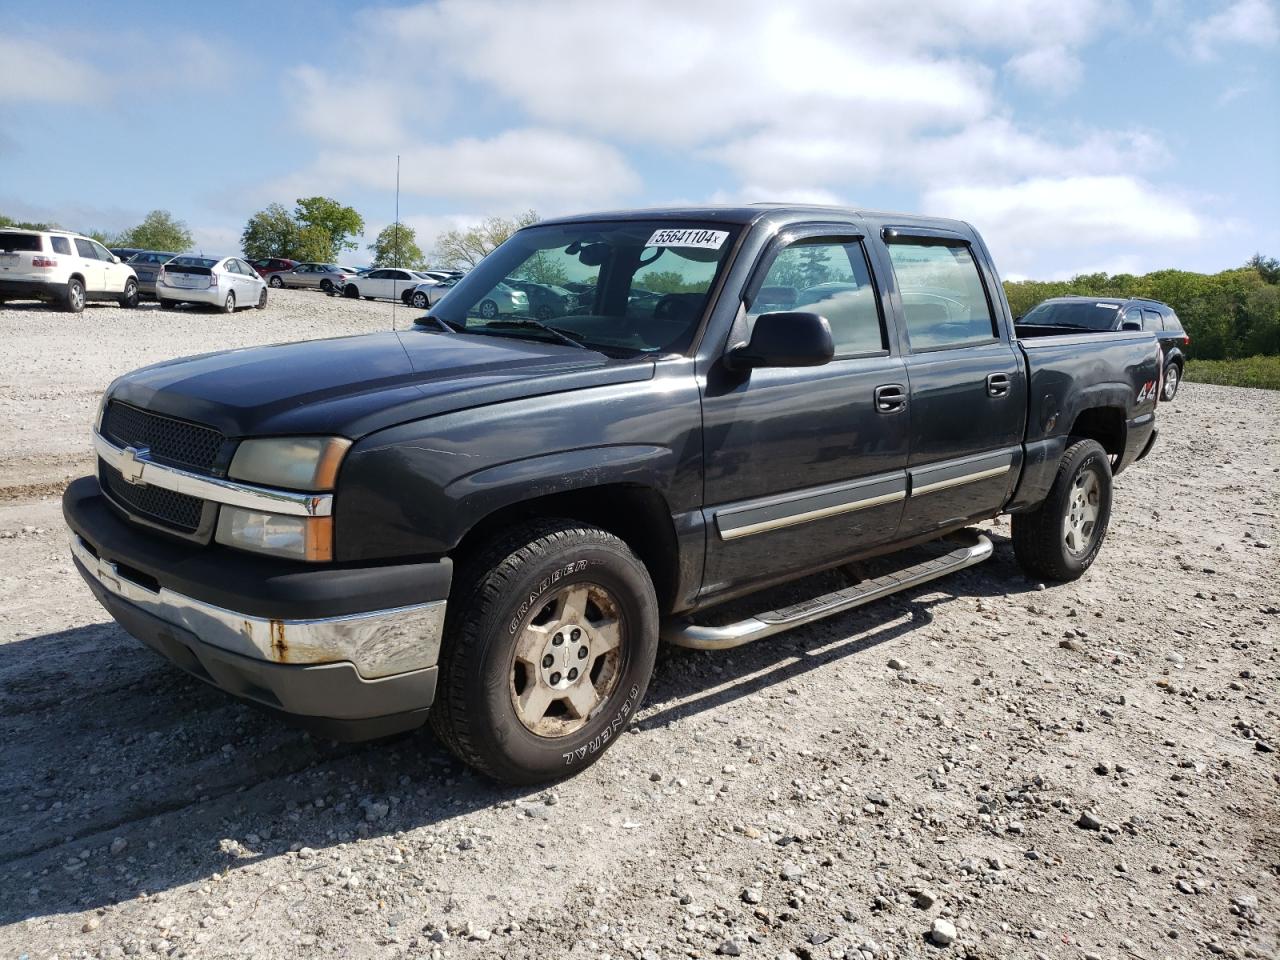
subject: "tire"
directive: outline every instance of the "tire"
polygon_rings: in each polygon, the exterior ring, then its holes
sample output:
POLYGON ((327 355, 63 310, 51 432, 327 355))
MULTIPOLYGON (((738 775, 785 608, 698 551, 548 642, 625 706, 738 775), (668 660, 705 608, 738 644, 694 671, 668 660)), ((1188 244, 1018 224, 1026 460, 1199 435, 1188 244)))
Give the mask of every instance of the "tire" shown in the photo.
POLYGON ((544 305, 538 307, 534 312, 534 316, 541 321, 545 322, 550 320, 555 316, 553 311, 550 306, 544 305))
POLYGON ((278 289, 283 288, 284 284, 282 279, 277 276, 272 276, 268 282, 270 286, 278 289))
POLYGON ((348 284, 342 288, 342 293, 345 298, 355 299, 359 297, 358 288, 353 285, 348 284))
POLYGON ((595 762, 622 733, 639 708, 651 676, 658 642, 658 606, 649 573, 624 542, 602 530, 570 520, 548 519, 516 526, 467 564, 449 607, 439 664, 437 695, 429 717, 437 737, 461 760, 494 779, 512 784, 535 785, 574 774, 595 762))
POLYGON ((1112 505, 1112 475, 1110 459, 1103 447, 1094 440, 1075 439, 1064 452, 1053 483, 1045 500, 1034 512, 1012 515, 1012 541, 1016 559, 1025 572, 1032 577, 1058 581, 1071 581, 1079 578, 1094 562, 1105 538, 1112 505))
POLYGON ((86 304, 86 295, 83 281, 72 277, 68 282, 65 296, 62 302, 62 307, 66 312, 82 313, 86 304))
POLYGON ((236 308, 236 301, 234 291, 229 291, 225 299, 221 308, 221 312, 228 314, 233 314, 236 308))
POLYGON ((159 308, 163 310, 174 310, 179 306, 179 302, 162 298, 158 298, 159 308))
POLYGON ((1161 399, 1166 402, 1172 401, 1176 395, 1180 384, 1182 368, 1176 361, 1171 361, 1165 366, 1163 387, 1161 395, 1161 399))
POLYGON ((261 291, 256 307, 257 309, 261 310, 266 308, 268 301, 268 293, 266 288, 264 287, 261 291))
POLYGON ((376 299, 375 297, 371 296, 366 296, 363 298, 367 301, 372 301, 376 299))
POLYGON ((421 292, 416 292, 412 295, 411 304, 414 308, 421 309, 427 309, 429 306, 429 300, 426 294, 421 292))
POLYGON ((126 281, 124 291, 118 302, 121 307, 129 309, 136 308, 139 303, 139 294, 136 280, 131 279, 126 281))
POLYGON ((319 288, 322 292, 329 293, 333 293, 334 287, 332 281, 326 278, 320 281, 319 288))
POLYGON ((499 314, 499 309, 496 303, 490 299, 485 299, 479 306, 478 311, 481 318, 488 320, 495 319, 499 314))

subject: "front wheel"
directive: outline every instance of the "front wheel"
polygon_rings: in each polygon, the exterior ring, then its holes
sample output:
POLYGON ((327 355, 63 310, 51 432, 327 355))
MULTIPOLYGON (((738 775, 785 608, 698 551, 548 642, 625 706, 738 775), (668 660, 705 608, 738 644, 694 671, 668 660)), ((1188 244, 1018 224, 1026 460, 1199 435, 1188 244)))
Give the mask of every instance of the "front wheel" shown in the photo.
POLYGON ((1180 384, 1181 366, 1175 362, 1171 362, 1165 367, 1164 374, 1164 384, 1162 392, 1162 400, 1166 402, 1172 401, 1176 395, 1180 384))
POLYGON ((121 307, 130 309, 138 306, 139 300, 138 286, 136 280, 131 279, 126 281, 123 293, 118 302, 121 307))
POLYGON ((436 701, 431 712, 432 726, 440 740, 463 761, 498 780, 514 784, 536 784, 573 774, 592 764, 621 735, 640 706, 651 675, 658 642, 658 606, 648 571, 624 542, 605 531, 568 520, 540 520, 517 527, 478 556, 461 577, 456 602, 451 600, 441 653, 436 701))
POLYGON ((1092 564, 1100 551, 1108 527, 1112 501, 1112 475, 1110 459, 1102 446, 1094 440, 1081 439, 1072 443, 1064 453, 1054 481, 1044 502, 1033 512, 1013 515, 1012 520, 1012 540, 1016 559, 1029 575, 1057 581, 1077 580, 1092 564))
POLYGON ((268 301, 268 295, 267 290, 265 287, 261 290, 256 307, 257 309, 261 310, 266 308, 268 301))
POLYGON ((413 307, 417 309, 426 309, 429 305, 429 301, 427 295, 421 292, 416 292, 412 295, 411 302, 413 307))
POLYGON ((478 311, 480 317, 486 320, 491 320, 496 318, 499 313, 499 308, 495 301, 486 298, 479 306, 478 311))

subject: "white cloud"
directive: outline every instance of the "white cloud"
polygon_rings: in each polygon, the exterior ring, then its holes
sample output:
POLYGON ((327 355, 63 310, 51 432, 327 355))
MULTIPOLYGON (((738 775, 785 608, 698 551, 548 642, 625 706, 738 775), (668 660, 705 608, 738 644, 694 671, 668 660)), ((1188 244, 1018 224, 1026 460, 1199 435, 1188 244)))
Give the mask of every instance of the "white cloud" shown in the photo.
POLYGON ((85 99, 95 99, 102 80, 98 72, 78 59, 68 58, 49 45, 34 39, 10 35, 0 35, 0 102, 13 101, 17 103, 81 101, 85 99))
POLYGON ((1205 18, 1192 23, 1188 32, 1191 54, 1198 59, 1209 60, 1217 58, 1221 47, 1230 45, 1273 46, 1280 42, 1280 21, 1275 8, 1268 0, 1237 0, 1228 6, 1205 18))
POLYGON ((1084 258, 1096 259, 1099 250, 1117 246, 1171 247, 1200 239, 1204 231, 1203 219, 1187 204, 1132 176, 1116 174, 1101 176, 1038 177, 1003 186, 973 185, 951 186, 927 191, 921 199, 930 213, 967 220, 982 232, 1002 268, 1023 272, 1039 256, 1051 250, 1082 263, 1084 258))
POLYGON ((1032 48, 1009 59, 1005 67, 1017 81, 1027 87, 1057 95, 1062 95, 1074 89, 1081 80, 1083 69, 1079 56, 1062 44, 1052 44, 1032 48))
MULTIPOLYGON (((507 207, 536 206, 542 209, 563 209, 592 206, 637 190, 640 180, 617 148, 594 140, 548 129, 527 128, 506 131, 490 138, 460 138, 450 142, 409 144, 401 149, 401 192, 411 196, 476 200, 507 207)), ((263 196, 302 196, 312 192, 326 192, 354 186, 386 190, 395 189, 395 151, 389 148, 378 152, 365 149, 330 149, 322 152, 309 168, 264 187, 263 196)))

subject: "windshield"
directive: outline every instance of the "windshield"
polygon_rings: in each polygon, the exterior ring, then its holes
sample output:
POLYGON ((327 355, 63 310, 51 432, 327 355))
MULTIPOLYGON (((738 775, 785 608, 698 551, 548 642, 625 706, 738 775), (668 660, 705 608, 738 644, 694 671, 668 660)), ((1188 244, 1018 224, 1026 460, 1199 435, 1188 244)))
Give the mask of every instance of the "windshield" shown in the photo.
POLYGON ((219 261, 215 259, 190 256, 179 256, 168 262, 167 266, 185 266, 211 268, 216 265, 219 261))
POLYGON ((1027 325, 1062 326, 1099 331, 1113 330, 1120 304, 1089 300, 1075 301, 1046 301, 1036 306, 1017 322, 1027 325))
POLYGON ((691 344, 717 274, 726 261, 739 227, 654 221, 624 221, 535 226, 520 231, 494 251, 431 308, 431 314, 466 332, 554 340, 566 336, 590 348, 629 354, 683 352, 691 344))

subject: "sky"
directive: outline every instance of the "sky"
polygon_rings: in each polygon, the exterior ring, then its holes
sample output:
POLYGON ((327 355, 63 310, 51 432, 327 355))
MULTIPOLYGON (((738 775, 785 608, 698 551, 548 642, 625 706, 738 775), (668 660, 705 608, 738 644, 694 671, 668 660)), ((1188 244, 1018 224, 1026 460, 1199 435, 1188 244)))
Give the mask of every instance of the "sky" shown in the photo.
POLYGON ((427 250, 441 230, 532 208, 544 216, 625 207, 768 201, 809 201, 958 217, 982 231, 1005 278, 1059 279, 1083 272, 1140 272, 1169 267, 1211 272, 1241 264, 1256 251, 1280 257, 1280 0, 965 0, 831 0, 559 0, 447 0, 416 4, 225 2, 199 6, 133 2, 0 4, 0 213, 81 229, 122 230, 160 207, 187 221, 204 253, 235 253, 246 218, 267 204, 323 193, 355 207, 367 221, 358 261, 378 230, 394 219, 396 156, 401 156, 401 214, 427 250))

